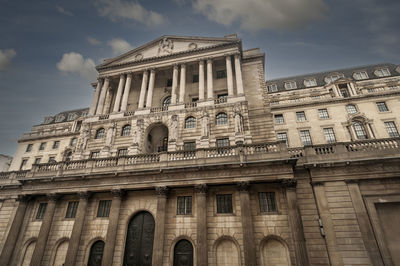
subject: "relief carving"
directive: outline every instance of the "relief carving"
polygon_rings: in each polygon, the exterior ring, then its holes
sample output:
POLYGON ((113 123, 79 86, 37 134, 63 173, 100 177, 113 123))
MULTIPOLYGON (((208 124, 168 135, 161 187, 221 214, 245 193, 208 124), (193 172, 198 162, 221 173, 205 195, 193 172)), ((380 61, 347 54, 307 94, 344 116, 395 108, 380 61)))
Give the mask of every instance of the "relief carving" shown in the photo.
POLYGON ((159 43, 159 47, 158 52, 159 55, 164 54, 168 54, 172 53, 173 47, 174 49, 173 41, 167 38, 163 38, 159 43))

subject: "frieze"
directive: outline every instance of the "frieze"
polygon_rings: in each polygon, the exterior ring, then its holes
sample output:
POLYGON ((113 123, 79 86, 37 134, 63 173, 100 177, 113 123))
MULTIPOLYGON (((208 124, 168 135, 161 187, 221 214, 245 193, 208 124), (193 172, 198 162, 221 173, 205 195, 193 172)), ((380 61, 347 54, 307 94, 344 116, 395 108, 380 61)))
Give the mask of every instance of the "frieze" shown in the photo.
POLYGON ((236 185, 236 188, 240 191, 249 191, 250 187, 250 183, 247 181, 242 181, 240 183, 239 181, 236 185))
POLYGON ((166 186, 157 186, 156 188, 155 186, 156 194, 159 196, 167 196, 168 192, 169 192, 169 188, 166 186))

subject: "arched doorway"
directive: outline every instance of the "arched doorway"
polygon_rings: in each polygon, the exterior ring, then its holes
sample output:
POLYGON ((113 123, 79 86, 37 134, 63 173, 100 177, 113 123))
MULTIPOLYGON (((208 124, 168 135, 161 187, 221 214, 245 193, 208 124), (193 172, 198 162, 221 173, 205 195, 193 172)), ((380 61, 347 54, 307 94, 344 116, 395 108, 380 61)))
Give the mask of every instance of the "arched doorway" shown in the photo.
POLYGON ((174 249, 174 266, 193 266, 193 248, 191 243, 187 240, 184 239, 177 242, 174 249))
POLYGON ((31 241, 33 242, 29 243, 25 250, 21 265, 24 266, 29 266, 31 261, 36 244, 36 241, 31 241))
POLYGON ((153 216, 148 212, 143 212, 136 214, 130 221, 128 226, 125 249, 124 261, 123 266, 134 266, 138 265, 143 266, 152 266, 152 256, 154 236, 154 228, 155 224, 153 216))
POLYGON ((289 252, 286 246, 280 241, 276 239, 271 238, 266 241, 263 245, 261 250, 262 252, 262 265, 265 266, 272 266, 276 265, 283 266, 287 266, 291 265, 290 262, 289 252))
POLYGON ((63 266, 65 262, 69 243, 67 240, 66 240, 59 244, 56 250, 56 252, 54 256, 54 261, 53 265, 56 266, 63 266))
POLYGON ((164 125, 160 123, 159 123, 150 128, 149 132, 148 130, 147 138, 145 147, 147 153, 151 153, 162 152, 167 151, 168 147, 168 128, 164 125))
POLYGON ((240 260, 238 248, 234 242, 232 240, 228 239, 223 239, 223 240, 219 242, 216 248, 217 258, 217 266, 239 266, 240 264, 240 260))
POLYGON ((89 258, 88 262, 88 266, 101 266, 102 258, 103 257, 104 245, 105 245, 103 241, 101 240, 97 240, 99 241, 94 242, 92 246, 91 246, 89 258))

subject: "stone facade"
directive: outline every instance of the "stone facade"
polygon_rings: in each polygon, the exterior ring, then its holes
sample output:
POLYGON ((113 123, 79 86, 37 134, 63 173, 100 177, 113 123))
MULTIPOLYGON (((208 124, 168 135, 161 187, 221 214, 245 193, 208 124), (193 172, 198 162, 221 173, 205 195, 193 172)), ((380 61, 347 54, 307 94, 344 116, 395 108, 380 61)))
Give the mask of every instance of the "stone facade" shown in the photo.
POLYGON ((217 38, 164 36, 118 57, 106 60, 97 67, 99 77, 89 109, 67 111, 46 119, 21 138, 9 171, 0 173, 0 265, 262 265, 397 265, 399 233, 395 222, 400 219, 400 141, 398 137, 400 66, 384 64, 276 80, 264 80, 264 54, 257 49, 242 50, 242 41, 235 35, 217 38))

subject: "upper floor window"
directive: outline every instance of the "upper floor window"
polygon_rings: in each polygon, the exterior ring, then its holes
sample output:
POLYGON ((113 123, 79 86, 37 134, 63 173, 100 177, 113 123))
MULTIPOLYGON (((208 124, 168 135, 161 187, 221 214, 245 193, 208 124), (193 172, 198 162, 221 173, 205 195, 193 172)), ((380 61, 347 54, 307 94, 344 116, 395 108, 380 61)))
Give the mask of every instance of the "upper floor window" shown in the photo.
POLYGON ((196 144, 193 140, 193 142, 184 142, 184 151, 194 151, 196 148, 196 144))
POLYGON ((101 128, 97 130, 95 135, 95 139, 100 139, 104 138, 105 130, 104 128, 101 128))
POLYGON ((325 137, 326 141, 329 143, 335 143, 336 141, 336 139, 333 128, 324 128, 323 130, 325 137))
POLYGON ((36 216, 36 219, 43 219, 46 211, 47 205, 47 203, 40 203, 38 209, 36 216))
POLYGON ((388 112, 389 110, 385 102, 377 102, 376 104, 378 108, 379 112, 388 112))
POLYGON ((65 218, 75 218, 79 203, 79 201, 70 201, 72 202, 68 202, 68 204, 65 218))
POLYGON ((277 91, 277 84, 271 84, 267 86, 268 93, 269 92, 273 92, 277 91))
POLYGON ((163 101, 163 103, 162 103, 164 107, 167 106, 169 106, 171 102, 171 96, 167 96, 163 101))
POLYGON ((229 139, 227 138, 220 138, 222 139, 217 139, 216 142, 216 146, 219 148, 224 147, 228 147, 229 145, 229 139))
POLYGON ((357 80, 362 80, 367 79, 369 78, 367 72, 365 71, 362 71, 354 73, 353 77, 357 80))
POLYGON ((192 197, 190 196, 178 196, 177 199, 177 214, 180 215, 190 215, 192 212, 192 197))
POLYGON ((303 130, 299 132, 301 133, 300 134, 301 140, 304 146, 312 145, 312 141, 311 136, 309 130, 303 130))
POLYGON ((41 158, 36 158, 34 164, 40 164, 41 158))
POLYGON ((277 133, 277 137, 278 141, 285 141, 286 143, 287 148, 289 146, 288 141, 287 133, 285 132, 279 132, 281 133, 277 133))
POLYGON ((124 156, 128 155, 128 149, 126 148, 121 148, 123 149, 119 149, 118 152, 118 156, 124 156))
POLYGON ((126 125, 122 127, 121 136, 129 136, 131 133, 131 125, 127 124, 129 125, 126 125))
POLYGON ((109 217, 110 210, 111 206, 111 200, 100 200, 99 202, 97 214, 97 217, 109 217))
POLYGON ((59 147, 60 141, 55 141, 54 140, 53 147, 51 148, 56 149, 59 147))
POLYGON ((68 151, 66 154, 65 160, 68 161, 70 161, 72 158, 72 151, 68 151))
POLYGON ((199 76, 200 75, 196 74, 192 76, 192 83, 198 83, 199 81, 199 76))
POLYGON ((70 144, 72 146, 76 146, 77 140, 77 138, 72 138, 70 144))
POLYGON ((328 84, 333 82, 343 77, 343 74, 332 74, 334 75, 327 76, 325 79, 326 83, 328 83, 328 84))
MULTIPOLYGON (((56 161, 54 156, 50 156, 48 162, 51 163, 55 163, 56 161)), ((72 156, 72 151, 71 154, 72 156)))
POLYGON ((188 117, 185 120, 185 128, 195 128, 196 126, 196 119, 192 116, 188 117))
POLYGON ((173 80, 171 79, 167 79, 166 85, 167 87, 171 87, 173 82, 173 80))
POLYGON ((232 194, 219 194, 221 195, 216 195, 217 207, 217 213, 231 213, 233 212, 232 199, 232 194))
POLYGON ((226 78, 226 70, 217 70, 216 73, 216 79, 219 79, 226 78))
POLYGON ((348 114, 353 114, 357 113, 357 109, 355 105, 351 104, 350 104, 346 106, 346 110, 348 114))
POLYGON ((349 93, 347 84, 339 84, 339 90, 342 97, 346 98, 350 97, 350 94, 349 93))
POLYGON ((313 79, 306 79, 304 80, 304 84, 306 87, 310 87, 317 86, 317 84, 316 79, 312 78, 313 79))
POLYGON ((284 123, 284 119, 283 114, 275 114, 274 117, 275 123, 278 124, 282 124, 284 123))
POLYGON ((287 81, 289 82, 285 82, 285 88, 289 90, 294 89, 298 88, 297 87, 297 85, 295 81, 287 81))
POLYGON ((319 118, 324 119, 330 118, 329 117, 329 116, 328 112, 326 108, 322 108, 324 109, 318 109, 318 112, 319 118))
POLYGON ((26 152, 30 152, 32 150, 33 144, 28 144, 26 150, 26 152))
POLYGON ((385 122, 385 125, 388 133, 390 137, 394 138, 395 137, 400 137, 399 133, 395 124, 394 121, 387 121, 389 122, 385 122))
POLYGON ((374 74, 379 77, 383 77, 390 76, 390 73, 388 69, 386 68, 383 68, 375 70, 374 74))
POLYGON ((298 122, 306 121, 306 116, 304 111, 298 111, 300 112, 296 112, 297 123, 298 122))
POLYGON ((26 159, 24 159, 21 161, 20 170, 24 170, 23 169, 26 165, 28 160, 26 159))
POLYGON ((46 143, 44 142, 43 141, 40 145, 39 150, 44 150, 45 148, 46 143))
POLYGON ((355 133, 357 139, 366 139, 368 138, 364 125, 358 121, 355 121, 353 124, 353 126, 355 133))
POLYGON ((78 116, 76 113, 69 113, 67 119, 69 121, 75 120, 78 116))
POLYGON ((94 159, 99 157, 100 156, 100 152, 98 151, 93 151, 92 153, 91 151, 90 158, 94 159))
POLYGON ((259 198, 260 212, 276 212, 277 210, 276 204, 275 193, 273 192, 260 192, 259 194, 259 198))
POLYGON ((216 125, 222 125, 227 124, 228 120, 227 114, 225 113, 218 113, 216 117, 216 125))

